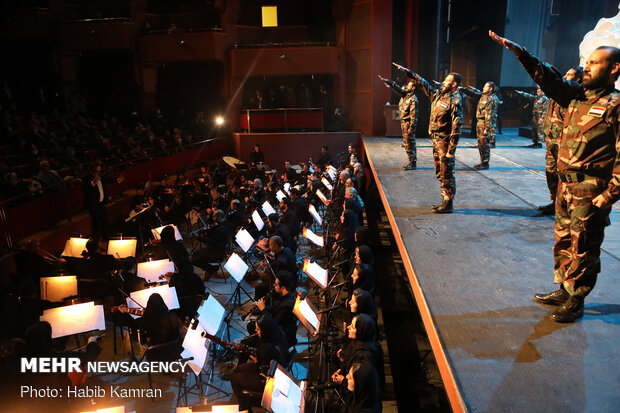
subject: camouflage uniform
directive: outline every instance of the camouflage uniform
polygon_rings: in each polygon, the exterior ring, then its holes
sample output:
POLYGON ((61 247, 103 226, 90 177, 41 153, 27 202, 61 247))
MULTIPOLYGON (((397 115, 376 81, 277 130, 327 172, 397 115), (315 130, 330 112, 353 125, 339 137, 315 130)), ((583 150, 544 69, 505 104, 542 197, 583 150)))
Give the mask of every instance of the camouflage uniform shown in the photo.
POLYGON ((477 122, 476 126, 477 132, 477 140, 480 157, 482 163, 488 163, 490 159, 490 144, 495 142, 495 135, 497 119, 497 112, 499 104, 499 98, 494 94, 483 94, 473 90, 467 89, 463 89, 469 94, 475 96, 480 96, 477 107, 476 116, 477 122))
POLYGON ((401 119, 401 130, 406 151, 410 164, 416 166, 417 154, 415 138, 415 133, 417 125, 417 109, 418 100, 413 91, 409 93, 402 87, 393 81, 386 81, 386 84, 393 90, 401 96, 399 103, 399 108, 401 119))
POLYGON ((566 108, 561 107, 557 102, 551 99, 545 119, 543 130, 545 136, 546 150, 546 178, 551 200, 555 201, 558 187, 557 166, 558 147, 562 131, 566 108))
POLYGON ((460 137, 463 120, 463 112, 462 101, 459 93, 441 93, 440 89, 434 88, 424 79, 415 74, 413 81, 423 89, 431 101, 431 111, 429 129, 433 144, 433 154, 436 176, 440 183, 442 196, 446 199, 453 199, 456 191, 455 175, 454 171, 455 163, 454 154, 460 137), (453 157, 446 157, 449 153, 453 157))
POLYGON ((565 80, 556 69, 524 51, 518 58, 530 75, 550 97, 563 107, 567 108, 558 150, 557 170, 560 181, 555 206, 556 217, 555 221, 554 274, 556 283, 561 283, 570 294, 579 297, 585 297, 594 287, 600 268, 600 246, 604 237, 604 227, 608 225, 611 208, 599 209, 591 201, 600 194, 612 205, 620 198, 620 96, 612 84, 605 89, 585 90, 579 83, 565 80))
POLYGON ((534 143, 540 143, 541 140, 544 140, 544 131, 543 133, 545 119, 549 103, 549 98, 544 95, 539 97, 534 95, 523 92, 521 92, 529 101, 533 100, 532 123, 532 138, 534 143))

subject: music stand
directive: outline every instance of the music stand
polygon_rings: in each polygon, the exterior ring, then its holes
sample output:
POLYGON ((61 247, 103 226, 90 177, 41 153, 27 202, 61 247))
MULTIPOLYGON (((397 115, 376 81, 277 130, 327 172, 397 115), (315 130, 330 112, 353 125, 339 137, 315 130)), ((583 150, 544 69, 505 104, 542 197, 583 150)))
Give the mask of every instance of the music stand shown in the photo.
POLYGON ((326 188, 331 192, 333 191, 333 187, 329 181, 324 177, 321 180, 321 181, 326 188))
POLYGON ((270 369, 270 373, 267 378, 261 402, 261 406, 270 412, 277 413, 303 413, 305 406, 305 392, 306 382, 298 380, 282 366, 273 360, 270 369))
POLYGON ((262 205, 261 207, 263 212, 265 215, 265 217, 277 212, 275 210, 268 201, 265 201, 262 205))
POLYGON ((311 278, 323 290, 327 287, 328 283, 328 270, 323 268, 315 262, 311 262, 310 258, 306 257, 304 263, 303 268, 303 272, 311 278))
POLYGON ((316 234, 309 229, 304 227, 303 231, 302 233, 304 237, 319 247, 323 247, 324 245, 324 240, 323 236, 319 235, 316 234))
POLYGON ((321 323, 321 314, 317 314, 317 310, 307 298, 307 297, 302 300, 298 295, 292 312, 296 315, 300 322, 306 329, 310 334, 315 335, 319 331, 321 323))
POLYGON ((236 287, 227 304, 231 303, 234 305, 240 306, 244 303, 241 303, 241 289, 245 293, 251 302, 252 298, 248 292, 242 287, 241 283, 244 279, 245 275, 248 271, 249 267, 236 253, 232 253, 224 266, 224 267, 235 280, 237 283, 237 287, 236 287))
POLYGON ((282 190, 278 190, 276 194, 276 197, 278 201, 279 202, 283 201, 281 200, 283 199, 287 197, 287 196, 282 190))
POLYGON ((309 213, 310 213, 319 226, 322 226, 323 222, 322 218, 321 217, 318 213, 316 209, 313 204, 310 204, 308 208, 309 213))
POLYGON ((156 283, 167 282, 164 276, 164 274, 170 273, 175 271, 174 263, 168 259, 149 261, 137 264, 137 276, 145 279, 149 283, 156 283))
POLYGON ((151 230, 154 239, 159 240, 161 239, 161 232, 164 228, 168 226, 172 226, 174 228, 175 234, 175 240, 180 241, 178 240, 183 240, 179 230, 176 225, 170 224, 168 225, 160 226, 160 227, 152 229, 151 230))
POLYGON ((136 257, 137 240, 135 238, 132 239, 109 240, 107 254, 110 255, 115 256, 120 259, 130 257, 136 257))
POLYGON ((320 189, 316 189, 316 194, 326 207, 329 206, 330 202, 320 189))
POLYGON ((260 232, 261 232, 265 225, 264 222, 261 217, 257 210, 254 210, 252 214, 252 220, 254 223, 259 233, 260 232))
POLYGON ((65 247, 61 255, 62 256, 76 258, 83 258, 82 253, 86 248, 86 244, 89 240, 86 238, 82 238, 72 237, 66 241, 65 247))
POLYGON ((95 330, 106 330, 103 305, 97 305, 92 301, 85 303, 72 305, 44 310, 40 317, 40 321, 46 321, 52 326, 52 339, 56 338, 83 333, 95 330))
POLYGON ((255 240, 252 236, 246 229, 242 228, 237 233, 235 237, 235 241, 244 252, 247 253, 255 242, 255 240))
POLYGON ((68 297, 77 296, 78 294, 77 276, 56 276, 54 277, 41 277, 40 282, 40 291, 41 299, 53 302, 59 302, 68 297))

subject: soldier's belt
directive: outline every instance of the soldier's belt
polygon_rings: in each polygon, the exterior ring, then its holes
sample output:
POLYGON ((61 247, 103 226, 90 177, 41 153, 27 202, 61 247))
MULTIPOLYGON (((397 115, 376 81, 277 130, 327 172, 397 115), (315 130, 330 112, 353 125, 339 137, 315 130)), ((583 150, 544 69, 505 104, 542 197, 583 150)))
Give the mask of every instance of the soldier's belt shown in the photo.
POLYGON ((558 173, 558 176, 559 180, 565 183, 577 183, 585 181, 587 179, 596 179, 596 177, 590 176, 586 174, 582 173, 558 173))

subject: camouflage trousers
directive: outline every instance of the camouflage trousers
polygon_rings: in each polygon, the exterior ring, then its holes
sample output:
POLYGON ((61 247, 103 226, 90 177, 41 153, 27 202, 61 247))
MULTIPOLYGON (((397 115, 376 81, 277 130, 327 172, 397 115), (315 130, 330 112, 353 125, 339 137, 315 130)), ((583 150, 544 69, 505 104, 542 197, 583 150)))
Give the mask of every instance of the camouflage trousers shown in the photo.
POLYGON ((554 258, 554 283, 561 284, 572 295, 583 297, 588 295, 596 283, 597 275, 600 271, 600 247, 604 238, 604 227, 610 224, 609 215, 612 208, 600 209, 592 205, 592 200, 606 189, 607 185, 605 180, 593 177, 587 177, 585 181, 577 183, 565 183, 560 180, 555 205, 555 244, 553 248, 554 258))
POLYGON ((409 126, 409 122, 401 122, 401 131, 403 136, 403 140, 405 148, 408 158, 409 162, 416 165, 417 157, 417 152, 415 138, 414 139, 415 134, 415 130, 412 130, 410 134, 408 130, 409 126))
POLYGON ((449 144, 449 137, 432 134, 431 135, 433 146, 433 156, 436 176, 440 184, 441 192, 442 196, 447 199, 453 199, 456 193, 455 168, 455 156, 447 157, 449 144))
POLYGON ((536 115, 532 117, 532 139, 534 143, 539 143, 545 139, 543 130, 544 124, 544 116, 536 116, 536 115))
POLYGON ((558 142, 556 139, 552 139, 547 136, 546 138, 545 136, 546 150, 545 158, 546 162, 546 178, 547 184, 549 191, 551 200, 555 200, 558 188, 557 164, 558 148, 558 142))
POLYGON ((481 163, 488 163, 490 159, 490 137, 495 135, 492 133, 485 133, 485 119, 478 119, 477 124, 477 140, 481 163))

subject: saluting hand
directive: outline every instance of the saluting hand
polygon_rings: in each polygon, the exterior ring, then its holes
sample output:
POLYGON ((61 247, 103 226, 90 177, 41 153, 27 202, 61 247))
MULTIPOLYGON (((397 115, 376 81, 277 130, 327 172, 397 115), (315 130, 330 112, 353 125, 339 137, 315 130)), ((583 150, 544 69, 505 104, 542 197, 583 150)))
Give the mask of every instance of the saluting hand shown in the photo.
POLYGON ((491 30, 489 30, 489 34, 490 38, 507 49, 511 51, 517 55, 523 52, 523 48, 516 43, 506 38, 499 36, 491 30))

